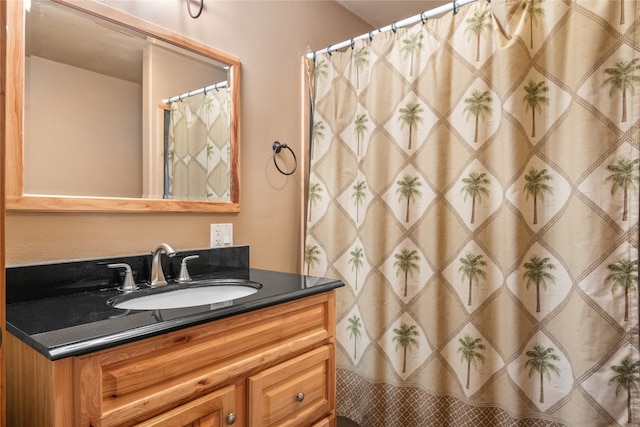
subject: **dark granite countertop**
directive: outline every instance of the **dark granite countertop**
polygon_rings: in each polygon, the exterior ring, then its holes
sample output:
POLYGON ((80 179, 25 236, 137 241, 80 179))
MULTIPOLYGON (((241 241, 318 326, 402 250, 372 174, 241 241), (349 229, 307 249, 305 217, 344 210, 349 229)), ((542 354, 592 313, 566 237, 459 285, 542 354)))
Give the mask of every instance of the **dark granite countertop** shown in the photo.
MULTIPOLYGON (((219 304, 164 310, 124 310, 111 307, 107 302, 110 298, 122 294, 113 285, 77 292, 18 301, 8 301, 6 315, 8 331, 51 360, 80 355, 191 326, 271 306, 316 294, 326 292, 345 285, 338 280, 249 268, 242 268, 205 275, 208 278, 223 278, 246 279, 260 283, 264 286, 256 293, 239 299, 219 304)), ((196 280, 205 276, 191 276, 196 280)))

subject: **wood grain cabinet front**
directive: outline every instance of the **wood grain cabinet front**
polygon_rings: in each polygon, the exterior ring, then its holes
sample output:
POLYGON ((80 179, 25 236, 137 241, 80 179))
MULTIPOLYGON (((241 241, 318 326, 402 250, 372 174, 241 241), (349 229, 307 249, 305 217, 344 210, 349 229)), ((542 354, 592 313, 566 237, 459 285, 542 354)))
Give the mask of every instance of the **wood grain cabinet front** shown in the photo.
POLYGON ((85 355, 50 361, 15 338, 10 340, 16 350, 10 350, 7 371, 10 378, 8 415, 19 422, 15 426, 72 427, 188 427, 232 426, 237 427, 288 426, 302 427, 321 426, 335 427, 335 290, 125 344, 85 355), (59 390, 54 397, 25 386, 33 383, 43 390, 59 390))
POLYGON ((230 426, 236 423, 237 417, 235 410, 235 392, 233 386, 229 386, 219 390, 208 394, 202 397, 173 409, 151 419, 136 425, 135 427, 219 427, 230 426))
POLYGON ((328 417, 319 421, 311 426, 312 427, 335 427, 336 423, 335 418, 332 418, 328 417), (333 424, 332 422, 333 419, 333 424))
POLYGON ((284 427, 310 426, 315 422, 330 412, 332 408, 333 392, 330 382, 329 374, 332 370, 334 358, 330 347, 324 346, 265 370, 248 378, 249 408, 249 422, 251 426, 273 427, 277 426, 284 427))

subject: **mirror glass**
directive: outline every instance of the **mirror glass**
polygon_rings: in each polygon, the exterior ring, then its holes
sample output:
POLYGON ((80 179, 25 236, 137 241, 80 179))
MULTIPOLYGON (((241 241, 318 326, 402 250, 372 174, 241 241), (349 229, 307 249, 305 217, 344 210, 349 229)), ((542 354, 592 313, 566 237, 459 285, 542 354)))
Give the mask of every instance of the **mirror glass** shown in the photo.
MULTIPOLYGON (((152 200, 140 206, 153 207, 156 201, 162 203, 180 202, 176 209, 239 211, 237 107, 239 88, 239 62, 236 58, 199 43, 171 33, 96 2, 83 2, 83 10, 79 10, 77 4, 47 0, 32 0, 25 10, 24 49, 24 118, 22 158, 22 193, 16 199, 53 198, 57 207, 73 210, 74 200, 83 199, 82 209, 86 211, 88 200, 95 199, 100 210, 109 210, 105 199, 127 199, 118 205, 136 209, 136 200, 152 200), (188 205, 189 200, 204 204, 188 205)), ((174 210, 170 207, 161 207, 157 210, 174 210)), ((13 208, 10 196, 7 208, 13 208)))

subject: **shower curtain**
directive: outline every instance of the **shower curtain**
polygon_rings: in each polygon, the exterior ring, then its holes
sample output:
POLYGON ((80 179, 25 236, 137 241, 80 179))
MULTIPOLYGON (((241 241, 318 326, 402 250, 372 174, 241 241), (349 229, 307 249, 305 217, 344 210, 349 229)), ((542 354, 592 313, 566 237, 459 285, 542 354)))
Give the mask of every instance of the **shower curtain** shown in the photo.
POLYGON ((337 412, 366 427, 463 426, 640 426, 640 356, 638 348, 638 204, 640 123, 640 8, 636 1, 480 0, 443 17, 356 41, 345 51, 319 55, 310 63, 313 118, 304 273, 340 278, 347 285, 337 293, 337 412))
POLYGON ((167 162, 168 168, 170 197, 174 199, 207 200, 229 200, 230 195, 229 164, 230 153, 229 112, 229 95, 226 89, 212 90, 171 103, 167 162))

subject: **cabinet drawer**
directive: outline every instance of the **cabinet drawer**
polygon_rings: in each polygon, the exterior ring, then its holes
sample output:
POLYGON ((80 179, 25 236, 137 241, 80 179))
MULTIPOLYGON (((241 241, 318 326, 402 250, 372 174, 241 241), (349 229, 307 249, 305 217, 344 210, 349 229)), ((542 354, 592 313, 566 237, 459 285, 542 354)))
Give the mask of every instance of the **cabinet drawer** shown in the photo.
POLYGON ((328 346, 323 346, 261 372, 248 378, 249 402, 249 426, 290 426, 295 427, 310 426, 316 421, 329 414, 332 409, 333 402, 329 374, 334 363, 332 347, 328 346))

